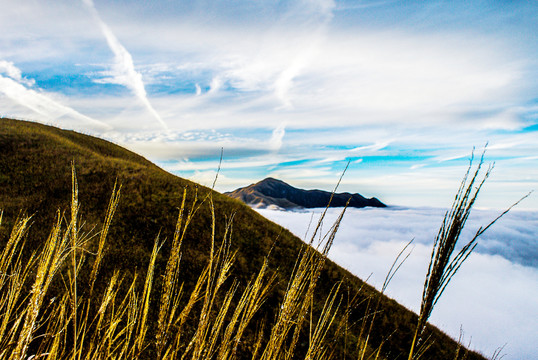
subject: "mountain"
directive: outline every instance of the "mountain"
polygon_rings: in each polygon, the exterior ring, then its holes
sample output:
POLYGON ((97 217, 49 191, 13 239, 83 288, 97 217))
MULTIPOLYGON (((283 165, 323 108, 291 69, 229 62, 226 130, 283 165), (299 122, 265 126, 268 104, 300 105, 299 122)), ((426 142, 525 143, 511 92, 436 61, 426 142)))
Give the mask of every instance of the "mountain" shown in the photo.
POLYGON ((225 193, 225 195, 238 199, 251 206, 258 208, 263 208, 271 206, 275 206, 286 209, 295 208, 316 208, 325 207, 330 203, 329 207, 344 207, 349 199, 349 206, 358 208, 367 207, 385 207, 387 206, 376 198, 366 198, 357 193, 353 194, 347 193, 335 193, 331 201, 331 193, 326 191, 318 190, 305 190, 296 188, 280 180, 269 177, 257 183, 225 193))
MULTIPOLYGON (((27 259, 42 248, 59 213, 61 219, 69 218, 71 195, 71 163, 76 167, 79 196, 81 236, 85 238, 87 265, 93 264, 99 238, 97 229, 101 229, 111 193, 116 182, 122 185, 121 197, 108 234, 102 264, 92 297, 97 305, 103 299, 111 278, 120 274, 117 302, 135 278, 135 289, 142 289, 156 236, 162 244, 155 262, 155 282, 149 297, 148 330, 141 358, 155 358, 155 336, 160 292, 164 291, 162 274, 166 268, 184 189, 188 192, 184 208, 188 209, 212 192, 213 207, 206 202, 196 212, 183 240, 178 278, 185 294, 177 300, 181 307, 187 302, 197 280, 210 258, 209 253, 216 241, 230 235, 231 241, 225 244, 236 257, 229 276, 222 286, 234 286, 238 295, 263 265, 268 254, 269 275, 276 278, 268 296, 253 319, 253 325, 247 328, 236 355, 238 359, 251 359, 260 323, 265 323, 265 335, 278 313, 297 259, 305 244, 288 231, 264 218, 242 202, 166 172, 143 157, 105 140, 37 123, 0 118, 0 207, 3 211, 0 229, 0 249, 7 247, 10 231, 22 214, 31 214, 31 227, 25 234, 24 255, 27 259), (233 218, 233 231, 228 227, 233 218)), ((318 280, 312 304, 312 319, 314 324, 335 284, 342 283, 341 309, 353 299, 353 306, 335 318, 345 320, 347 338, 333 340, 335 359, 358 358, 353 352, 360 340, 361 325, 371 312, 371 300, 379 299, 380 309, 370 333, 368 354, 381 346, 381 358, 390 359, 407 355, 417 320, 416 315, 386 296, 380 296, 376 290, 328 259, 318 280)), ((458 345, 455 341, 434 327, 428 326, 428 334, 431 345, 423 357, 432 359, 453 359, 458 345)), ((64 291, 70 275, 67 267, 62 269, 43 303, 53 304, 58 293, 64 291)), ((298 358, 306 352, 309 337, 307 325, 300 337, 294 358, 298 358)), ((199 320, 188 318, 184 330, 186 341, 195 331, 199 320)), ((83 284, 90 275, 81 270, 79 289, 81 294, 89 288, 83 284)), ((484 359, 481 355, 469 351, 466 359, 484 359)), ((201 300, 196 300, 192 312, 201 311, 201 300)), ((142 299, 133 298, 134 304, 143 303, 142 299)), ((5 344, 3 337, 0 341, 0 352, 5 344)), ((214 301, 225 301, 221 295, 214 301)), ((36 337, 45 342, 47 336, 36 337)))

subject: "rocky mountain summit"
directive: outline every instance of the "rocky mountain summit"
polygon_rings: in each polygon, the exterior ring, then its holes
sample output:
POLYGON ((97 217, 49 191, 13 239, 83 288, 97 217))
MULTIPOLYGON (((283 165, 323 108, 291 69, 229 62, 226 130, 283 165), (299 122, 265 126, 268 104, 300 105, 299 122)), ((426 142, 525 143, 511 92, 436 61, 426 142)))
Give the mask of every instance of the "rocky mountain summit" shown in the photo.
MULTIPOLYGON (((280 180, 272 178, 267 178, 257 183, 225 193, 226 195, 240 200, 253 207, 259 208, 276 207, 287 209, 300 208, 313 208, 326 207, 329 203, 331 196, 331 192, 319 190, 305 190, 294 187, 280 180)), ((346 193, 335 193, 329 207, 344 207, 346 203, 350 198, 349 206, 358 208, 367 207, 386 207, 386 205, 376 198, 366 198, 357 193, 353 194, 345 192, 346 193)))

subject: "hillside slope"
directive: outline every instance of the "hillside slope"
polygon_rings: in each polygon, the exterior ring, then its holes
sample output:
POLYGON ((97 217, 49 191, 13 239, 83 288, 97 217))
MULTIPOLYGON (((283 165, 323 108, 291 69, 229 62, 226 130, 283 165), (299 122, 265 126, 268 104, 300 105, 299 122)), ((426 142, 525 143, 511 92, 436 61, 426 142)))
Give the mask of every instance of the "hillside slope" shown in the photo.
MULTIPOLYGON (((39 248, 48 235, 56 215, 56 210, 68 212, 71 193, 71 163, 75 162, 80 192, 81 216, 85 223, 84 231, 90 231, 94 225, 101 224, 115 180, 122 184, 122 196, 109 234, 97 297, 104 291, 108 280, 117 268, 126 279, 134 277, 134 271, 146 270, 156 235, 165 240, 172 238, 184 187, 188 189, 187 205, 193 202, 196 192, 200 199, 211 190, 166 172, 139 155, 106 141, 77 133, 35 123, 0 118, 0 209, 4 210, 0 236, 0 247, 4 245, 11 227, 21 211, 33 215, 33 223, 27 239, 26 249, 30 252, 39 248)), ((296 259, 303 242, 281 227, 267 220, 241 202, 215 192, 213 196, 215 205, 217 238, 222 237, 227 219, 234 213, 232 247, 238 253, 231 276, 244 285, 261 266, 265 257, 271 250, 270 267, 276 271, 278 282, 257 318, 271 322, 274 318, 296 259)), ((417 319, 416 315, 384 296, 381 301, 382 314, 377 316, 370 342, 373 348, 385 341, 382 352, 386 358, 392 359, 407 353, 417 319)), ((204 205, 197 214, 187 233, 182 252, 181 277, 186 289, 192 288, 197 277, 208 260, 208 250, 211 246, 211 209, 204 205)), ((317 289, 315 308, 321 308, 334 283, 343 279, 347 297, 358 296, 358 305, 351 310, 349 324, 357 324, 364 317, 367 300, 377 294, 375 290, 345 270, 329 261, 321 275, 317 289)), ((436 329, 431 327, 432 344, 425 356, 431 359, 452 359, 457 347, 457 343, 436 329)), ((350 328, 349 343, 339 348, 336 358, 347 358, 351 352, 344 347, 356 343, 360 328, 350 328)), ((157 272, 165 267, 170 242, 166 241, 156 263, 157 272)), ((248 338, 239 357, 247 358, 253 338, 248 338)), ((479 354, 470 353, 466 359, 483 359, 479 354)), ((305 345, 299 344, 299 354, 305 345)))
POLYGON ((349 206, 358 208, 367 207, 385 207, 387 206, 376 198, 366 198, 357 193, 353 194, 347 193, 335 193, 331 199, 331 192, 319 190, 305 190, 296 188, 280 180, 272 178, 267 178, 259 182, 230 192, 226 192, 225 195, 238 199, 253 207, 260 208, 264 208, 270 206, 277 206, 284 209, 301 208, 317 208, 329 206, 332 207, 344 207, 349 199, 349 206))

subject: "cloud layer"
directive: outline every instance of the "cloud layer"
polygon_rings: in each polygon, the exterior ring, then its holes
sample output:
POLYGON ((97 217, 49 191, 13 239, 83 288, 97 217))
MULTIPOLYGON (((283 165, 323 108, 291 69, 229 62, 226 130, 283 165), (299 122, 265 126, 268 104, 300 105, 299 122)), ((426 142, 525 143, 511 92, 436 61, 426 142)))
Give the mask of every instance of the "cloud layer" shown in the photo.
MULTIPOLYGON (((472 339, 471 347, 480 351, 487 356, 491 356, 495 349, 504 345, 505 359, 525 359, 534 357, 538 331, 535 320, 538 315, 538 247, 536 241, 538 230, 538 212, 513 211, 503 218, 484 234, 474 252, 453 279, 433 312, 431 322, 457 339, 462 325, 467 340, 472 339)), ((331 259, 378 288, 382 285, 385 276, 398 253, 409 240, 415 239, 411 255, 398 272, 389 286, 387 294, 414 311, 419 310, 423 283, 434 238, 442 221, 444 210, 437 208, 390 208, 386 209, 348 209, 340 227, 329 255, 331 259)), ((299 237, 304 238, 312 213, 307 211, 301 212, 288 212, 268 210, 257 210, 263 215, 289 229, 299 237)), ((499 214, 493 211, 475 210, 470 218, 460 241, 460 245, 470 238, 479 227, 488 223, 499 214)), ((324 226, 327 231, 341 210, 331 208, 324 226)), ((316 220, 321 210, 314 210, 316 220)))

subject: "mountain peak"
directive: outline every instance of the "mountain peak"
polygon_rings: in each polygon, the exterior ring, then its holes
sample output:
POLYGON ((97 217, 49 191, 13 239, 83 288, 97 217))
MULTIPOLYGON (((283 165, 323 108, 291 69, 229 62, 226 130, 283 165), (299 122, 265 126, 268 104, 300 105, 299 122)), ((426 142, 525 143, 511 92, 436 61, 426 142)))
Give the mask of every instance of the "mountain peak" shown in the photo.
POLYGON ((272 177, 268 177, 260 181, 255 184, 252 185, 256 186, 286 186, 290 187, 292 186, 288 184, 281 180, 272 177))
POLYGON ((258 182, 258 184, 265 183, 272 183, 287 184, 283 181, 272 177, 268 177, 258 182))
MULTIPOLYGON (((296 188, 278 179, 268 177, 254 184, 225 193, 228 196, 241 200, 251 206, 260 208, 273 207, 277 207, 286 209, 297 208, 308 208, 327 207, 331 198, 331 192, 319 190, 305 190, 296 188)), ((335 193, 329 207, 344 207, 349 200, 349 206, 358 208, 367 207, 387 207, 381 202, 376 198, 366 198, 357 193, 353 194, 347 193, 335 193)))

